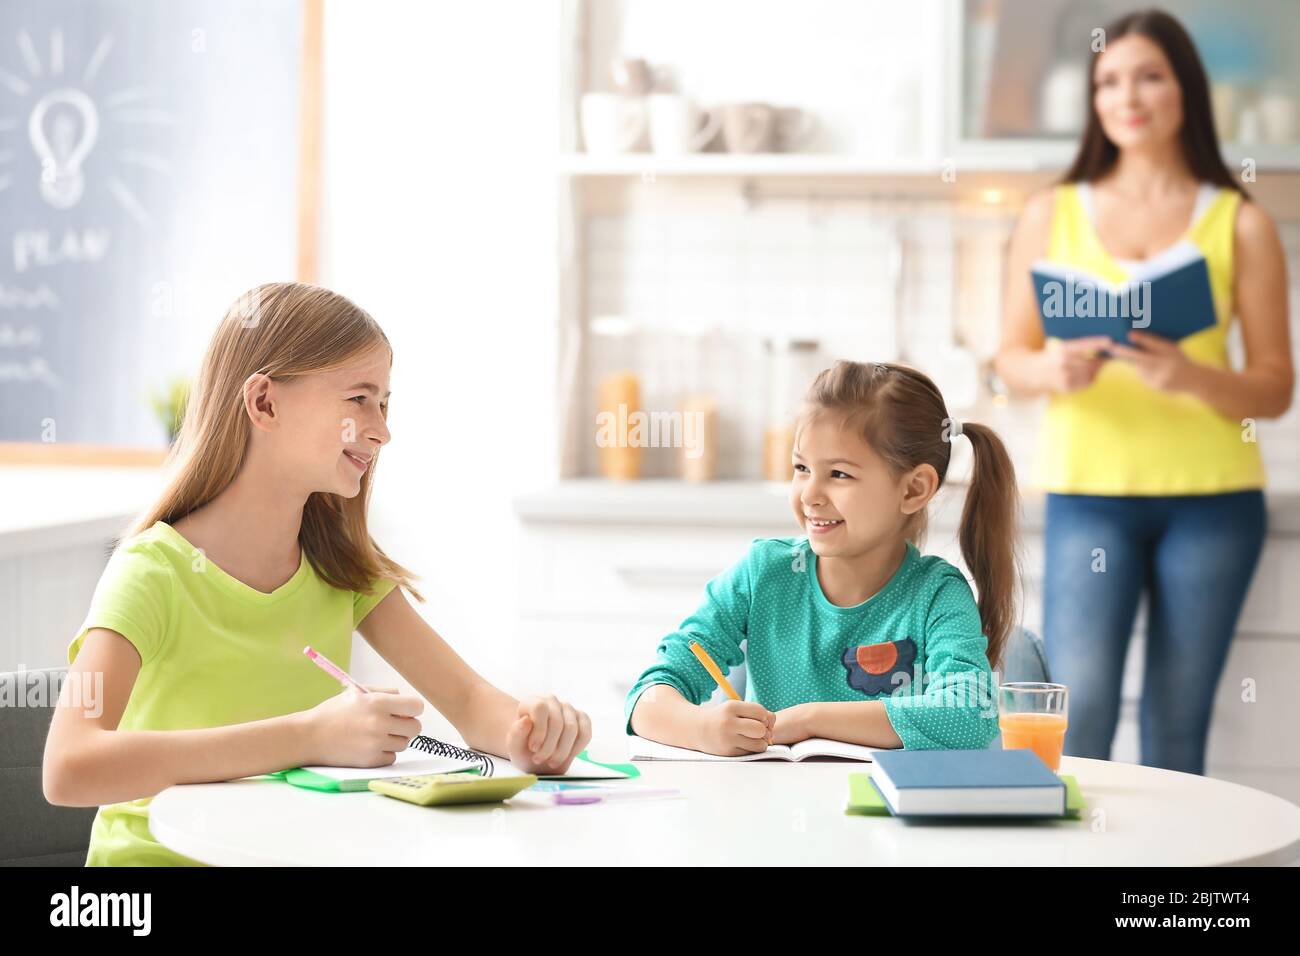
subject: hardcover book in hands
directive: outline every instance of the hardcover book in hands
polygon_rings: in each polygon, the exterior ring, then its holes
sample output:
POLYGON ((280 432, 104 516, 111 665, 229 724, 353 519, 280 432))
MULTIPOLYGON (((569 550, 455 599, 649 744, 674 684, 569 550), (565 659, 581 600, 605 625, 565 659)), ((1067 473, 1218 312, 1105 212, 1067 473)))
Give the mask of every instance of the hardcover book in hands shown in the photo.
POLYGON ((1112 284, 1093 274, 1056 263, 1040 260, 1031 271, 1045 336, 1064 339, 1103 335, 1130 346, 1129 329, 1136 329, 1176 341, 1215 325, 1217 320, 1206 261, 1199 248, 1187 240, 1158 255, 1133 265, 1126 283, 1112 284))

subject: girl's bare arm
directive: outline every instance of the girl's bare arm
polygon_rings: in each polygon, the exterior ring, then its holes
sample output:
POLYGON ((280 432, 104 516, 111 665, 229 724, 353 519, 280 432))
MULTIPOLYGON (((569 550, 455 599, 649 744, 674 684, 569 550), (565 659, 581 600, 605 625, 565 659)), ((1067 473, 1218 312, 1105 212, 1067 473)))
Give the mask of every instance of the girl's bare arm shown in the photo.
POLYGON ((95 628, 88 633, 64 684, 47 739, 43 763, 43 791, 52 805, 95 806, 152 796, 175 784, 220 781, 285 769, 311 762, 310 743, 305 712, 241 724, 203 729, 164 731, 117 731, 141 665, 137 650, 126 638, 111 629, 95 628))

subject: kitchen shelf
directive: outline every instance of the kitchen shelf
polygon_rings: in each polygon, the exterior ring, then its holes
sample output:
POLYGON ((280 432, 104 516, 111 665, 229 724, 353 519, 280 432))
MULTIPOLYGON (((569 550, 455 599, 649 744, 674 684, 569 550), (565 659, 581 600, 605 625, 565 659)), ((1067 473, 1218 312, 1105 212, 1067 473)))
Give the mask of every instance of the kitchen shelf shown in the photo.
MULTIPOLYGON (((748 527, 782 529, 791 536, 798 533, 791 510, 789 482, 720 480, 705 482, 650 478, 628 481, 616 481, 595 477, 567 479, 552 487, 515 498, 514 509, 521 521, 532 524, 658 525, 700 527, 748 527)), ((967 487, 952 481, 941 488, 931 508, 931 526, 940 529, 954 528, 967 487)), ((1026 495, 1029 525, 1041 526, 1042 497, 1026 495)))
MULTIPOLYGON (((646 152, 609 155, 574 153, 560 155, 557 169, 561 175, 576 178, 621 177, 789 177, 794 178, 847 177, 939 180, 947 168, 948 157, 941 161, 917 159, 885 159, 833 154, 738 154, 710 153, 668 156, 646 152)), ((959 182, 964 174, 1037 174, 1062 172, 1072 157, 1075 144, 1071 142, 1027 140, 966 143, 951 157, 959 182)), ((1300 145, 1227 144, 1224 159, 1235 174, 1244 159, 1254 159, 1260 172, 1300 173, 1300 145)))
POLYGON ((642 176, 648 174, 671 176, 816 176, 820 175, 903 176, 936 176, 942 171, 938 165, 919 161, 876 161, 859 157, 829 154, 697 154, 669 156, 643 152, 607 156, 579 153, 562 155, 559 165, 560 173, 576 177, 597 176, 642 176))
POLYGON ((1252 158, 1258 163, 1258 169, 1262 171, 1300 173, 1300 144, 1251 144, 1229 143, 1224 146, 1224 157, 1232 173, 1240 173, 1242 159, 1252 158))
MULTIPOLYGON (((629 481, 616 481, 595 477, 565 479, 552 486, 513 499, 514 512, 522 522, 534 524, 658 525, 700 527, 754 526, 765 527, 789 527, 788 534, 797 535, 789 503, 789 483, 779 482, 721 480, 695 483, 677 479, 648 478, 629 481)), ((1300 490, 1279 489, 1266 491, 1269 533, 1278 537, 1300 537, 1300 490)), ((969 485, 949 480, 940 488, 930 506, 930 528, 937 532, 956 531, 969 485)), ((1044 526, 1046 498, 1040 490, 1020 489, 1020 532, 1040 532, 1044 526)))

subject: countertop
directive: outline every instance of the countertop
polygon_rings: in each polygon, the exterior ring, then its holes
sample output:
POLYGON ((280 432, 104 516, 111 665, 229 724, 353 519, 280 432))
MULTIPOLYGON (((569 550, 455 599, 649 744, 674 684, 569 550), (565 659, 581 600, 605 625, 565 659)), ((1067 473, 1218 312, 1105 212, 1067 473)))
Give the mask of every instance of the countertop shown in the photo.
MULTIPOLYGON (((677 525, 720 527, 747 526, 761 529, 794 527, 786 483, 719 481, 695 483, 669 479, 647 479, 623 482, 594 478, 564 480, 551 488, 515 498, 515 514, 526 523, 677 525)), ((1270 535, 1300 535, 1300 492, 1266 492, 1270 535)), ((930 528, 940 531, 957 529, 967 485, 953 483, 943 486, 930 507, 930 528)), ((1021 531, 1039 533, 1043 529, 1045 494, 1027 491, 1021 493, 1021 531)))
POLYGON ((93 540, 105 540, 118 534, 137 513, 149 505, 162 486, 163 472, 159 467, 96 467, 6 465, 0 469, 0 557, 58 548, 93 540))

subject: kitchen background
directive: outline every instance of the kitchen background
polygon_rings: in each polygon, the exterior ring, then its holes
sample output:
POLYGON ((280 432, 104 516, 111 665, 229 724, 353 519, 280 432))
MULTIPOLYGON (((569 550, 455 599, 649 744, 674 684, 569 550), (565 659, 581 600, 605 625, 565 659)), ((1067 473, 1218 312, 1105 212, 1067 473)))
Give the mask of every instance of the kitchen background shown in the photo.
MULTIPOLYGON (((387 551, 425 576, 423 615, 480 670, 516 693, 553 689, 594 715, 597 753, 620 754, 622 696, 663 635, 696 606, 703 583, 742 553, 752 536, 794 533, 779 468, 791 402, 815 371, 841 357, 909 362, 935 377, 956 416, 998 428, 1026 480, 1042 403, 1009 398, 993 373, 1007 238, 1025 196, 1061 175, 1081 124, 1089 32, 1133 4, 1019 0, 929 0, 913 3, 769 0, 422 3, 324 1, 319 281, 353 298, 379 319, 395 346, 390 444, 377 471, 371 529, 387 551), (716 427, 699 460, 672 448, 601 449, 595 439, 596 414, 623 401, 661 413, 704 410, 716 427)), ((103 545, 158 485, 157 466, 0 464, 0 669, 60 664, 104 561, 103 545)), ((1269 476, 1270 537, 1221 686, 1209 756, 1210 772, 1300 799, 1299 706, 1288 689, 1300 675, 1300 599, 1287 584, 1300 578, 1300 410, 1258 429, 1269 476), (1240 703, 1241 680, 1258 681, 1257 703, 1240 703)), ((1283 0, 1223 4, 1167 2, 1193 33, 1210 74, 1226 158, 1280 225, 1290 264, 1293 344, 1300 257, 1300 70, 1291 56, 1300 28, 1283 0)), ((121 376, 117 391, 129 395, 195 369, 203 343, 231 298, 258 282, 293 277, 292 256, 239 254, 241 229, 213 229, 200 249, 213 264, 138 376, 121 376)), ((1038 631, 1042 497, 1024 488, 1024 626, 1038 631)), ((961 565, 954 541, 966 464, 960 457, 935 507, 927 548, 961 565)), ((1141 615, 1129 659, 1115 759, 1134 761, 1143 647, 1141 615)), ((394 680, 358 636, 353 667, 364 680, 394 680)), ((230 139, 213 139, 215 155, 239 152, 230 139)), ((0 12, 0 39, 20 30, 0 12)))

